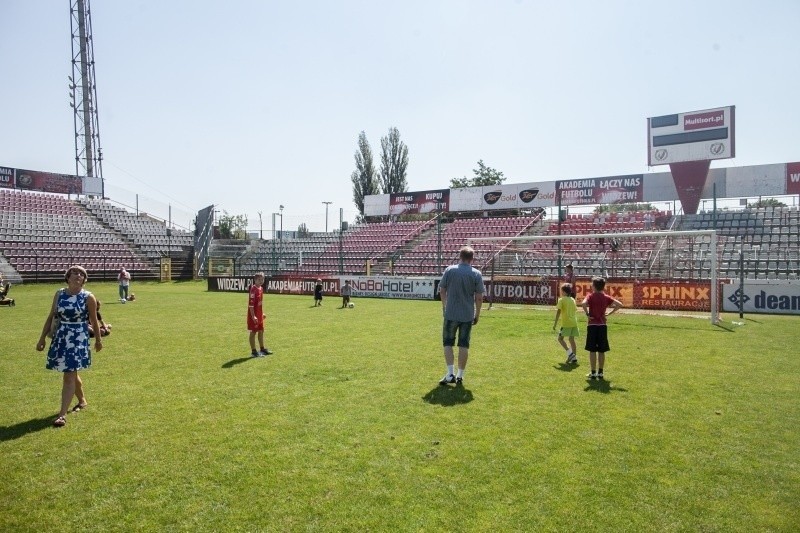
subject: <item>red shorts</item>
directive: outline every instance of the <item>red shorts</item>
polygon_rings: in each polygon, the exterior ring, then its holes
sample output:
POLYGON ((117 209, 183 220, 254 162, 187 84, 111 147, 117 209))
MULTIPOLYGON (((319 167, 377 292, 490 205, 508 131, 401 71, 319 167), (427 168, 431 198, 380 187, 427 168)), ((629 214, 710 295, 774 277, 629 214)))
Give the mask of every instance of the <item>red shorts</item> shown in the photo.
POLYGON ((248 314, 247 321, 247 326, 248 330, 256 332, 260 331, 264 331, 264 319, 257 320, 253 320, 252 316, 248 314))

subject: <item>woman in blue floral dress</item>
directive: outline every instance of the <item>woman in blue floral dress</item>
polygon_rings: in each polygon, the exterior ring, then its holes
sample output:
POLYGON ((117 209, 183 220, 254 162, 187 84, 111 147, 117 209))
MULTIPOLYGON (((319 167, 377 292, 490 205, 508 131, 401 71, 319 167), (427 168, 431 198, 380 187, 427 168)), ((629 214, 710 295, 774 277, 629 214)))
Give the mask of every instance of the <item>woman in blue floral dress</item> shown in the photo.
MULTIPOLYGON (((88 325, 90 321, 95 331, 99 331, 97 316, 97 301, 94 295, 82 288, 88 279, 86 271, 82 266, 71 266, 65 273, 66 288, 59 289, 55 294, 50 312, 45 322, 42 333, 36 348, 39 352, 44 350, 47 336, 51 329, 52 322, 57 316, 61 322, 53 335, 47 357, 46 368, 58 371, 63 373, 61 408, 58 416, 53 425, 60 428, 66 424, 66 416, 73 396, 77 397, 78 403, 72 410, 76 413, 87 406, 81 378, 77 371, 91 367, 91 353, 89 345, 88 325)), ((102 339, 98 335, 95 339, 95 350, 100 351, 102 347, 102 339)))

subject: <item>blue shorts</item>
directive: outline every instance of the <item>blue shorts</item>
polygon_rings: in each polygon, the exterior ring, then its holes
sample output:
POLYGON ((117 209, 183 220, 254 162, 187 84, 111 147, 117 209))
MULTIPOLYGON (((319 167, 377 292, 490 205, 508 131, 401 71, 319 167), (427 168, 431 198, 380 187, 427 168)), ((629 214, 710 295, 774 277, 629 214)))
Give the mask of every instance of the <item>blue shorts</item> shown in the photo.
POLYGON ((456 332, 458 332, 458 340, 457 345, 458 347, 469 348, 471 335, 472 321, 466 322, 459 322, 447 320, 444 320, 443 329, 443 345, 453 347, 456 343, 456 332))

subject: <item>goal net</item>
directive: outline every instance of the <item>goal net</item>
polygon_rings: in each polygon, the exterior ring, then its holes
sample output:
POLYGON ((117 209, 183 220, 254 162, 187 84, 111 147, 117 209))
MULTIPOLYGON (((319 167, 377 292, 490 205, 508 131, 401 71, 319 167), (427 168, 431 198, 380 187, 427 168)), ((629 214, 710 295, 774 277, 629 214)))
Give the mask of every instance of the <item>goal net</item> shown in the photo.
POLYGON ((716 232, 712 230, 662 231, 627 233, 606 233, 504 237, 478 237, 468 240, 476 251, 474 265, 482 270, 487 287, 485 298, 489 305, 555 305, 568 264, 574 269, 576 300, 580 303, 591 290, 592 277, 599 276, 606 279, 606 292, 630 309, 678 312, 708 313, 713 324, 719 323, 720 290, 719 263, 720 249, 716 232))

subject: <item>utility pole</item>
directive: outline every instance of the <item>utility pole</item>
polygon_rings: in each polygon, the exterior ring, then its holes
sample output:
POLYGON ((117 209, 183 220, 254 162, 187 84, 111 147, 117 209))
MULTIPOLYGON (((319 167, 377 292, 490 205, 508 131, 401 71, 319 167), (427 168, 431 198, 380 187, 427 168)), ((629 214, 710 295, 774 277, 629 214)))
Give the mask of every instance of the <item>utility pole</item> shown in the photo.
POLYGON ((275 273, 277 272, 277 266, 276 249, 275 242, 276 234, 275 236, 276 230, 276 222, 275 218, 277 213, 272 212, 272 238, 271 242, 272 260, 272 272, 275 273))
POLYGON ((325 204, 326 208, 325 225, 325 231, 327 234, 328 230, 328 211, 329 205, 334 202, 328 201, 324 201, 321 203, 325 204))
POLYGON ((281 263, 283 260, 283 244, 282 246, 283 238, 283 212, 284 206, 280 204, 279 208, 280 212, 280 223, 279 246, 279 268, 281 263))
POLYGON ((343 245, 343 228, 344 224, 343 215, 343 208, 340 208, 339 233, 339 258, 338 256, 339 273, 340 275, 344 274, 344 268, 343 245))
POLYGON ((77 175, 82 176, 100 178, 101 197, 106 197, 102 169, 102 149, 100 145, 100 134, 99 125, 92 29, 89 0, 70 0, 70 19, 72 38, 72 74, 68 77, 70 93, 70 106, 73 110, 75 145, 75 165, 77 175))

